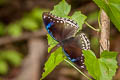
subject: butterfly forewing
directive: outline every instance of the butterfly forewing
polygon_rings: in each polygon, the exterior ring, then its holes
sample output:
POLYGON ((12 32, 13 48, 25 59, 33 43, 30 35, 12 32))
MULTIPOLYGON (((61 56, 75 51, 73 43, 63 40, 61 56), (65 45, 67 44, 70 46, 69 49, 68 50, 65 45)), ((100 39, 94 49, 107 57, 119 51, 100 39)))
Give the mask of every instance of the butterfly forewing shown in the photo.
POLYGON ((76 33, 78 29, 78 27, 76 23, 71 20, 64 18, 58 17, 54 15, 52 15, 52 14, 48 12, 44 12, 43 15, 43 20, 46 28, 48 32, 54 39, 58 41, 62 41, 69 38, 74 36, 76 33))

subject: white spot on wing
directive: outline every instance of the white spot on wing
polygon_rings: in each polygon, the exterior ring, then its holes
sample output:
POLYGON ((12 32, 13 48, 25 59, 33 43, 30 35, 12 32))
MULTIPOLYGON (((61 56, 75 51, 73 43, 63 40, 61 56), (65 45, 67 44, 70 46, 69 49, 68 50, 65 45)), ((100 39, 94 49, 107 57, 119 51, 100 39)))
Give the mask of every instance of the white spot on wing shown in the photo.
POLYGON ((49 19, 51 18, 49 17, 48 17, 49 19))
POLYGON ((82 68, 84 68, 84 66, 79 66, 82 68))
POLYGON ((69 19, 56 16, 51 13, 48 13, 50 16, 58 20, 57 23, 59 23, 58 21, 62 20, 64 22, 60 22, 62 23, 66 23, 72 26, 76 26, 74 27, 78 29, 80 27, 77 25, 78 24, 73 21, 74 20, 69 19))
POLYGON ((63 23, 63 21, 59 21, 62 23, 63 23))

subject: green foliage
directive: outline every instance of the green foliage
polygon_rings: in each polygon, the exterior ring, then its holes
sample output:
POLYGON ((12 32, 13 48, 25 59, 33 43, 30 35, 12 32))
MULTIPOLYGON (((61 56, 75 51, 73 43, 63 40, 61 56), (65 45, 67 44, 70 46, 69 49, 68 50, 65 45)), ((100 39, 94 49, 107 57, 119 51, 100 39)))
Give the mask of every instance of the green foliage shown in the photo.
POLYGON ((41 20, 42 22, 41 18, 42 20, 42 13, 46 11, 50 11, 49 10, 37 8, 33 9, 33 10, 28 16, 33 19, 40 22, 41 20))
POLYGON ((62 48, 61 47, 59 48, 54 52, 52 53, 48 60, 45 64, 44 70, 46 71, 42 74, 42 78, 40 80, 44 79, 49 73, 53 71, 53 69, 65 59, 64 55, 62 51, 62 48))
POLYGON ((10 24, 6 27, 8 27, 8 34, 13 35, 11 36, 17 37, 21 35, 22 33, 22 28, 20 24, 18 23, 11 24, 13 23, 10 24))
POLYGON ((47 34, 48 44, 49 45, 48 50, 48 54, 52 48, 58 44, 58 42, 53 39, 49 34, 47 34))
POLYGON ((71 6, 64 0, 62 0, 59 4, 55 6, 53 10, 52 9, 51 13, 57 16, 68 18, 72 19, 72 20, 76 21, 79 27, 79 31, 80 30, 82 29, 82 25, 83 25, 85 20, 87 17, 79 11, 73 12, 75 13, 71 16, 68 16, 69 12, 70 14, 71 6))
POLYGON ((20 66, 20 65, 22 61, 22 55, 19 53, 15 51, 11 50, 3 50, 5 51, 0 51, 0 74, 6 74, 8 71, 8 67, 9 67, 7 63, 11 64, 11 65, 16 67, 20 66))
POLYGON ((95 53, 99 53, 99 41, 97 37, 95 35, 93 38, 92 36, 90 41, 91 43, 91 47, 95 53))
POLYGON ((68 3, 67 4, 65 0, 62 0, 58 5, 54 6, 54 10, 53 10, 50 12, 58 16, 63 17, 67 17, 71 9, 71 7, 68 3))
POLYGON ((8 2, 8 0, 0 0, 0 5, 2 5, 8 2))
POLYGON ((4 34, 5 34, 4 25, 3 23, 0 23, 0 36, 4 34))
MULTIPOLYGON (((62 48, 61 47, 59 48, 55 51, 52 53, 51 54, 48 60, 45 64, 44 70, 46 71, 42 74, 42 78, 40 80, 44 79, 49 73, 53 71, 55 67, 59 64, 65 59, 64 55, 62 51, 62 48)), ((48 44, 49 45, 48 50, 48 54, 50 52, 53 47, 57 45, 58 42, 53 39, 49 34, 47 34, 48 44)))
POLYGON ((87 16, 83 15, 80 11, 77 11, 71 16, 71 20, 72 19, 77 22, 77 23, 79 26, 79 30, 83 29, 82 28, 82 24, 84 24, 85 19, 86 21, 87 16))
POLYGON ((1 59, 5 60, 9 62, 13 65, 15 66, 19 66, 22 60, 22 55, 16 51, 11 50, 7 50, 5 51, 1 51, 0 54, 0 59, 1 59))
POLYGON ((88 23, 92 23, 96 21, 97 21, 98 15, 98 11, 94 11, 96 12, 93 12, 87 15, 87 19, 88 23))
POLYGON ((85 64, 87 68, 88 72, 94 79, 99 80, 112 80, 112 78, 115 74, 117 67, 117 63, 116 59, 117 53, 115 52, 103 51, 101 54, 100 58, 98 60, 92 51, 90 50, 86 50, 88 51, 83 50, 84 55, 85 59, 85 64))
MULTIPOLYGON (((31 31, 33 31, 37 30, 41 28, 42 24, 41 21, 42 23, 42 14, 44 11, 48 11, 48 10, 37 8, 34 8, 36 9, 32 9, 34 10, 29 13, 30 14, 25 14, 25 15, 22 19, 17 21, 13 23, 8 24, 7 29, 8 34, 15 37, 18 37, 22 34, 23 30, 23 29, 31 31)), ((6 31, 4 27, 6 27, 4 25, 0 24, 0 32, 1 30, 0 35, 4 35, 2 34, 6 32, 4 31, 6 31)))
POLYGON ((36 21, 31 18, 24 18, 21 22, 22 27, 25 29, 32 31, 37 30, 39 26, 36 21))
POLYGON ((120 21, 119 23, 120 15, 120 0, 93 0, 100 8, 104 9, 104 10, 110 18, 113 23, 120 32, 120 21))
POLYGON ((0 61, 0 74, 4 75, 7 74, 8 70, 8 65, 5 61, 1 60, 0 61))

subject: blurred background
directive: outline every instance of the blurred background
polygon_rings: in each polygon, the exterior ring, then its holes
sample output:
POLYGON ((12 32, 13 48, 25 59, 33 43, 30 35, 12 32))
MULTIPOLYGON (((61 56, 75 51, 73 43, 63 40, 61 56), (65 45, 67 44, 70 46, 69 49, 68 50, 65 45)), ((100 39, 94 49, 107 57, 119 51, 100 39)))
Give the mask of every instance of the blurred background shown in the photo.
MULTIPOLYGON (((61 1, 59 0, 0 0, 0 80, 39 80, 43 71, 44 64, 47 59, 47 46, 48 48, 47 42, 47 38, 46 36, 47 32, 44 27, 42 20, 42 16, 41 16, 43 12, 52 10, 54 5, 61 1)), ((79 10, 87 16, 88 16, 87 20, 89 24, 90 24, 96 28, 98 28, 97 18, 99 9, 92 1, 93 0, 67 0, 68 3, 71 4, 72 8, 70 15, 75 11, 79 10)), ((85 78, 69 65, 64 62, 63 62, 58 66, 57 66, 53 72, 48 76, 43 80, 86 80, 86 78, 85 78)), ((83 25, 83 30, 88 36, 91 42, 91 46, 93 51, 96 53, 97 57, 99 57, 99 33, 95 32, 85 25, 83 25)), ((111 31, 110 42, 111 48, 110 46, 111 51, 116 51, 120 53, 120 34, 111 22, 111 31)), ((118 68, 113 80, 120 80, 120 69, 118 68)), ((118 63, 120 63, 120 58, 118 55, 118 63)), ((87 71, 84 72, 87 73, 87 71)))

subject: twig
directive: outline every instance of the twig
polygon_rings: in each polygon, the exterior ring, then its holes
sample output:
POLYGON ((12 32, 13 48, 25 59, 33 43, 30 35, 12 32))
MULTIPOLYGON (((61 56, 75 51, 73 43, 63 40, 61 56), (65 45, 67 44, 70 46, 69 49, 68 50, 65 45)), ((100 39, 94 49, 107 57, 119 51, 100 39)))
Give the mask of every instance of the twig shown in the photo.
POLYGON ((0 40, 0 46, 5 44, 18 41, 25 40, 30 39, 28 38, 33 38, 43 36, 47 34, 46 30, 44 28, 40 30, 35 32, 27 32, 23 33, 20 37, 13 37, 9 36, 1 37, 0 40))
POLYGON ((101 24, 100 28, 101 26, 100 39, 100 52, 102 52, 104 50, 108 50, 109 52, 110 44, 109 40, 110 30, 110 22, 109 18, 106 13, 102 10, 101 13, 101 24))
POLYGON ((96 29, 92 26, 86 22, 85 23, 87 26, 95 31, 99 32, 100 30, 101 29, 96 29))
POLYGON ((28 53, 29 53, 24 60, 23 63, 21 70, 21 71, 18 76, 17 76, 13 79, 11 80, 39 80, 39 79, 40 74, 38 74, 42 72, 43 71, 39 70, 43 68, 41 67, 43 62, 44 62, 45 52, 46 48, 47 48, 44 41, 39 38, 33 38, 35 39, 31 38, 33 39, 28 40, 28 53))
POLYGON ((80 73, 84 76, 89 80, 93 80, 87 76, 75 66, 68 60, 66 59, 64 59, 64 61, 71 65, 73 67, 80 73))

